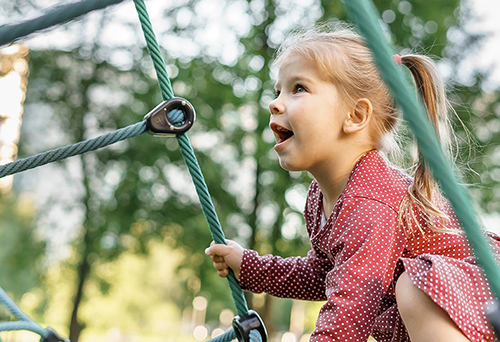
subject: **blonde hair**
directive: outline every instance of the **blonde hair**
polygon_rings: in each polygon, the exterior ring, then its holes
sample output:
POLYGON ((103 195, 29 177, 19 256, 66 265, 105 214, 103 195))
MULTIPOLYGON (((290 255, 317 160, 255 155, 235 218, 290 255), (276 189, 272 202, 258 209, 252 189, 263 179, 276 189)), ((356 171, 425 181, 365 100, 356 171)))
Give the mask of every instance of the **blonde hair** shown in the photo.
MULTIPOLYGON (((361 98, 368 98, 373 104, 373 125, 371 134, 378 149, 390 154, 398 151, 397 130, 400 120, 393 96, 383 81, 371 54, 362 37, 346 24, 338 24, 333 30, 322 27, 302 32, 295 32, 278 49, 274 65, 279 67, 289 55, 299 55, 314 62, 324 79, 336 85, 342 97, 350 104, 361 98)), ((417 150, 411 169, 414 180, 401 204, 399 212, 399 223, 408 233, 423 232, 426 226, 432 231, 447 231, 446 224, 449 218, 443 209, 443 198, 437 184, 417 150)), ((438 75, 435 65, 429 57, 413 54, 402 56, 401 61, 411 72, 417 90, 424 102, 430 121, 434 126, 444 148, 450 152, 450 122, 448 112, 449 106, 442 81, 438 75)))

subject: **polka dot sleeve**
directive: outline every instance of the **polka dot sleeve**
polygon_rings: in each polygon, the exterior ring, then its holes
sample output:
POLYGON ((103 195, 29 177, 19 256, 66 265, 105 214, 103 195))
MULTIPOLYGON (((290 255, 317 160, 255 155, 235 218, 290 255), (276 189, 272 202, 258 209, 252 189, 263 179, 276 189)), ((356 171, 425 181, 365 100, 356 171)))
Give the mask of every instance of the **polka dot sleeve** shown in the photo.
POLYGON ((319 246, 332 258, 332 262, 335 266, 328 274, 326 278, 326 291, 327 301, 321 310, 316 325, 316 330, 312 333, 311 341, 366 341, 372 331, 379 308, 380 302, 391 282, 396 263, 404 248, 404 238, 397 228, 397 215, 395 211, 386 205, 374 200, 363 198, 345 198, 341 209, 331 232, 319 237, 317 241, 313 241, 313 245, 319 246))
POLYGON ((326 255, 320 251, 313 248, 308 253, 306 257, 294 257, 284 258, 277 256, 269 255, 259 256, 257 252, 250 250, 245 250, 240 271, 240 284, 243 289, 257 293, 264 292, 279 297, 312 300, 325 300, 325 276, 333 268, 326 255))

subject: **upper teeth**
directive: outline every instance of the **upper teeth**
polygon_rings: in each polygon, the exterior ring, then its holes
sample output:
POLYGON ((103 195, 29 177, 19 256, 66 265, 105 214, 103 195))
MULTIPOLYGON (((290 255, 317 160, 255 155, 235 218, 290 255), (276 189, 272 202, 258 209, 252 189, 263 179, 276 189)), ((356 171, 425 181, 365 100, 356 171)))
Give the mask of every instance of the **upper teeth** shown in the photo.
POLYGON ((287 132, 288 130, 280 126, 278 126, 277 129, 279 131, 287 132))

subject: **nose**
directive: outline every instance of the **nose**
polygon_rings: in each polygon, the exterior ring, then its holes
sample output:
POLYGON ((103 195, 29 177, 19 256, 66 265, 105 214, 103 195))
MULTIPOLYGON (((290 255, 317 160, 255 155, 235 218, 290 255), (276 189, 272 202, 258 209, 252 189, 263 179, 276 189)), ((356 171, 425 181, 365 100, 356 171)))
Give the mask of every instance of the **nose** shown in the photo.
POLYGON ((270 114, 283 114, 284 112, 284 107, 282 101, 279 100, 279 97, 277 97, 269 103, 269 108, 270 114))

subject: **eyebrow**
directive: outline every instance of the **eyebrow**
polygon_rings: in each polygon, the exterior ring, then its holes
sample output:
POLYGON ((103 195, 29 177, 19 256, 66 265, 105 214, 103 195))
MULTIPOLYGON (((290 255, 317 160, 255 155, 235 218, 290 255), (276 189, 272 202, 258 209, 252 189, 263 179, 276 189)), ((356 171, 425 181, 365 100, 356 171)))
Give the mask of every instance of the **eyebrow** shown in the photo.
MULTIPOLYGON (((312 81, 312 80, 305 76, 301 75, 296 75, 292 76, 287 79, 285 79, 285 83, 293 83, 302 82, 311 83, 312 81)), ((274 86, 275 89, 277 89, 280 84, 279 82, 276 82, 274 86)))

